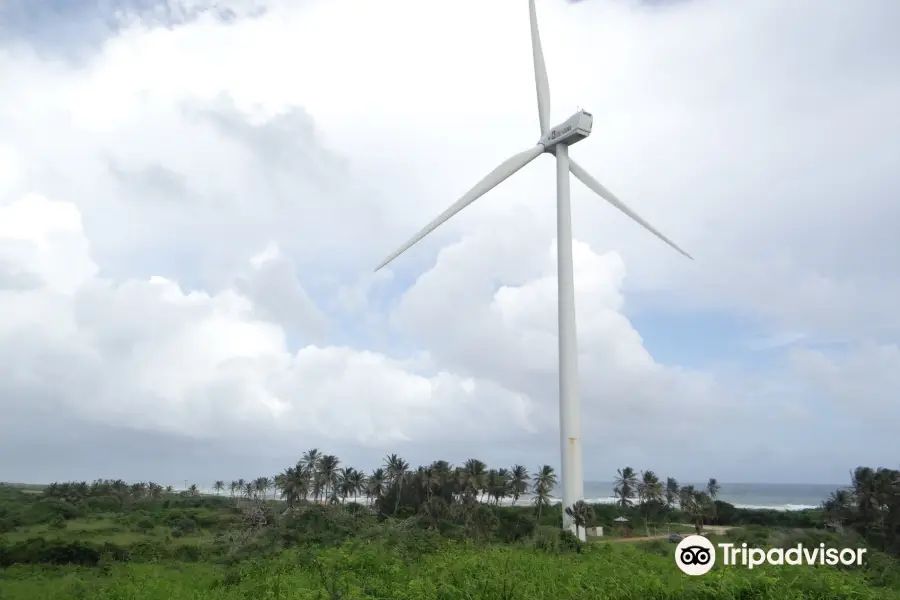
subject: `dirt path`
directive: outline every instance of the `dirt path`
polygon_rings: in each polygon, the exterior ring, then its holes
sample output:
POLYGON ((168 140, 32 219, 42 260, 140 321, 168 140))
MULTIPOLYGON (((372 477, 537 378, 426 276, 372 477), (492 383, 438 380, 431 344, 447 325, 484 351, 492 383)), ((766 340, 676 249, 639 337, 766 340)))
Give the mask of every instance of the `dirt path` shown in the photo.
POLYGON ((723 534, 728 531, 735 528, 733 526, 720 526, 708 525, 703 528, 711 533, 719 534, 723 534))
MULTIPOLYGON (((657 540, 667 540, 672 533, 667 534, 660 534, 651 536, 631 537, 603 538, 595 538, 599 541, 610 542, 633 542, 657 540)), ((711 533, 720 535, 735 527, 732 526, 704 526, 704 533, 711 533)), ((683 536, 692 535, 694 533, 686 533, 682 532, 677 534, 683 536)))
POLYGON ((609 538, 604 539, 599 537, 599 540, 606 542, 634 542, 655 540, 662 539, 668 539, 670 534, 665 534, 663 535, 650 536, 638 537, 629 537, 609 538))

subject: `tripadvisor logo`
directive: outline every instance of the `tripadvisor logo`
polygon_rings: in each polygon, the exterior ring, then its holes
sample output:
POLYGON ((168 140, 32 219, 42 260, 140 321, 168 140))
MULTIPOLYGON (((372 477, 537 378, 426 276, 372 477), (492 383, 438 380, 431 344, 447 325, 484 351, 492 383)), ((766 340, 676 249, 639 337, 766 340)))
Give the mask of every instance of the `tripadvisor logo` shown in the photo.
POLYGON ((688 575, 701 575, 707 573, 715 565, 716 557, 714 545, 706 537, 695 535, 685 537, 679 542, 675 551, 675 561, 678 568, 688 575))
MULTIPOLYGON (((743 566, 749 569, 765 564, 780 565, 861 565, 866 548, 827 548, 824 543, 808 549, 801 544, 786 549, 776 548, 767 550, 760 548, 749 548, 745 542, 739 546, 732 543, 719 543, 718 547, 723 566, 743 566)), ((692 535, 684 538, 677 546, 675 552, 675 562, 680 570, 689 575, 701 575, 710 571, 716 562, 717 556, 716 547, 704 536, 692 535)))

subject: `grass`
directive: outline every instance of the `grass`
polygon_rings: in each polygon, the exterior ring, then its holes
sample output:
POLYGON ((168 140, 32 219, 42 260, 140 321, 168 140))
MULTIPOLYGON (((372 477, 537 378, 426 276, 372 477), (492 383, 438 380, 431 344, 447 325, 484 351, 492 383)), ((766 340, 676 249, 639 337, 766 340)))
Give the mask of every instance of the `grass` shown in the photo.
POLYGON ((110 518, 101 518, 97 519, 76 519, 68 521, 65 529, 56 529, 47 523, 18 528, 3 535, 2 539, 12 542, 23 541, 37 537, 52 540, 79 541, 89 537, 91 541, 102 544, 106 542, 126 546, 148 541, 164 542, 177 545, 210 543, 215 537, 209 532, 203 530, 173 538, 170 534, 170 528, 158 525, 148 530, 136 531, 110 518))
POLYGON ((251 560, 234 567, 203 563, 115 564, 105 572, 96 569, 12 567, 0 576, 0 596, 5 600, 57 599, 150 600, 185 600, 265 598, 275 600, 377 598, 404 600, 506 599, 663 600, 748 599, 765 600, 900 599, 900 591, 873 587, 858 573, 823 567, 739 569, 719 566, 703 577, 689 577, 677 571, 671 559, 635 546, 600 545, 587 552, 551 555, 521 548, 478 547, 468 544, 448 543, 435 552, 414 557, 380 547, 377 543, 352 542, 319 552, 285 551, 269 559, 251 560))
MULTIPOLYGON (((675 545, 664 539, 606 544, 603 539, 583 545, 559 533, 559 513, 534 520, 530 509, 478 506, 468 513, 437 518, 379 518, 365 510, 307 505, 287 512, 283 503, 271 501, 254 504, 222 498, 171 497, 123 502, 115 511, 84 501, 71 505, 0 487, 0 539, 0 564, 17 563, 0 569, 0 600, 349 600, 353 599, 404 600, 596 600, 900 600, 900 561, 875 552, 863 568, 767 566, 754 569, 718 565, 701 578, 684 575, 674 566, 675 545), (266 524, 258 528, 246 525, 254 507, 266 510, 266 524), (55 565, 77 559, 92 566, 55 565), (526 535, 519 535, 523 522, 531 523, 526 535), (236 543, 231 534, 248 535, 236 543)), ((839 543, 833 534, 794 527, 749 526, 709 537, 715 542, 725 540, 756 545, 839 543)), ((665 522, 678 518, 670 515, 651 533, 692 532, 692 526, 665 522)), ((641 526, 632 535, 645 535, 641 526)))

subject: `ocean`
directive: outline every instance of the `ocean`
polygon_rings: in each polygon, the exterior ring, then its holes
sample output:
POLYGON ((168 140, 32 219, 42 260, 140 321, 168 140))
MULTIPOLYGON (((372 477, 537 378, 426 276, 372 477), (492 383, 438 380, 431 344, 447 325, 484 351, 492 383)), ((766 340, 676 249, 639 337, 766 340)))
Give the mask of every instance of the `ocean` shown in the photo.
MULTIPOLYGON (((844 486, 837 484, 776 484, 754 483, 720 483, 721 488, 717 498, 741 508, 765 508, 783 510, 800 510, 819 507, 833 491, 844 486)), ((613 494, 614 482, 584 481, 584 499, 591 503, 611 503, 615 501, 613 494)), ((553 493, 555 498, 560 498, 563 490, 558 486, 553 493)), ((693 483, 698 490, 705 490, 706 483, 693 483)))

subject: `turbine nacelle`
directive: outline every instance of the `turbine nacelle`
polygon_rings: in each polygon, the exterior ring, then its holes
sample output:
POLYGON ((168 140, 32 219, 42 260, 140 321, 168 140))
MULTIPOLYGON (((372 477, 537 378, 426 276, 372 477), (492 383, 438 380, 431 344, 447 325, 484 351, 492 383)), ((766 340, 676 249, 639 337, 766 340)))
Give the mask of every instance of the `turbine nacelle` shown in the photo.
POLYGON ((550 152, 554 146, 559 144, 572 145, 584 139, 589 136, 592 130, 593 116, 584 110, 580 110, 564 122, 557 126, 549 129, 546 134, 541 137, 538 144, 544 147, 545 151, 550 152))

